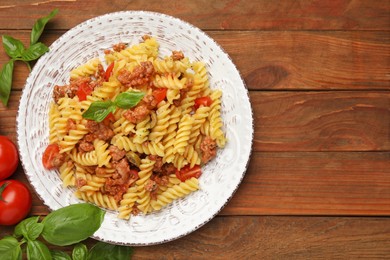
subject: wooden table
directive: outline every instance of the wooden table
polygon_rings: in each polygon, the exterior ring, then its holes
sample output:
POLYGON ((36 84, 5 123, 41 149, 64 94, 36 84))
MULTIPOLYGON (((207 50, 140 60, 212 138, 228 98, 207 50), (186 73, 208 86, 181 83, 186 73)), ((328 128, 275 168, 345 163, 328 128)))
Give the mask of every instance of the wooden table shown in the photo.
MULTIPOLYGON (((237 1, 127 1, 119 0, 103 1, 81 0, 2 0, 0 6, 0 33, 10 35, 28 44, 30 31, 35 20, 46 15, 54 8, 59 8, 59 13, 48 25, 41 39, 45 44, 50 44, 75 25, 92 17, 119 10, 146 10, 164 13, 180 18, 202 29, 219 43, 232 58, 240 71, 249 90, 254 115, 255 129, 252 155, 244 180, 234 197, 216 218, 190 235, 162 245, 135 248, 134 259, 185 259, 189 257, 211 259, 351 259, 362 257, 384 259, 390 256, 390 2, 377 0, 299 1, 291 0, 279 1, 259 0, 237 1)), ((24 64, 18 63, 15 68, 12 92, 8 108, 0 104, 0 133, 16 141, 15 121, 22 89, 29 72, 24 64)), ((46 215, 49 211, 31 188, 33 195, 32 215, 46 215)), ((29 184, 20 166, 12 178, 29 184)), ((0 237, 13 233, 13 227, 0 226, 0 237)), ((5 51, 0 47, 0 65, 8 61, 5 51)), ((97 241, 90 239, 86 242, 90 246, 97 241)))

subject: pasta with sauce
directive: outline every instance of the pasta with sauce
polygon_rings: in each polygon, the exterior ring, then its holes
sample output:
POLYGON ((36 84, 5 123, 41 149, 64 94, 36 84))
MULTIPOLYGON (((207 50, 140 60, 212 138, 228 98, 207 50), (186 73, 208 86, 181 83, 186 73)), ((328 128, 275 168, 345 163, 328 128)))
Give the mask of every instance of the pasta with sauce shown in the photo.
POLYGON ((75 187, 75 197, 103 208, 118 211, 118 218, 127 219, 141 212, 145 214, 159 210, 200 188, 198 179, 201 174, 201 166, 207 163, 216 156, 217 149, 223 148, 226 142, 221 115, 221 101, 222 91, 210 89, 206 66, 200 61, 191 62, 181 51, 174 50, 169 57, 159 58, 159 45, 155 38, 145 35, 140 43, 129 46, 120 42, 105 52, 105 63, 95 58, 70 71, 69 84, 53 87, 53 101, 50 106, 49 119, 49 144, 43 155, 43 164, 48 169, 58 169, 64 187, 75 187), (131 108, 115 107, 117 100, 123 93, 142 93, 141 97, 131 108), (85 114, 93 105, 108 104, 112 110, 108 111, 101 120, 88 118, 85 114))

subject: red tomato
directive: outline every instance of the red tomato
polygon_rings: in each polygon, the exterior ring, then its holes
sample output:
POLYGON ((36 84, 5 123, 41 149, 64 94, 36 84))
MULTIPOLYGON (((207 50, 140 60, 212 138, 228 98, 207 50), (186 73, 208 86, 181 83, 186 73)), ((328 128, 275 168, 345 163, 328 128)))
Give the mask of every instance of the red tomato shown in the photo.
POLYGON ((152 94, 157 102, 157 104, 159 103, 166 98, 167 90, 167 88, 159 88, 155 89, 152 93, 152 94))
POLYGON ((78 88, 77 93, 78 99, 79 97, 79 101, 82 101, 86 100, 87 96, 92 93, 93 89, 86 83, 82 83, 78 88))
POLYGON ((209 96, 206 96, 202 97, 195 99, 195 109, 197 109, 201 106, 210 106, 212 104, 212 100, 209 96))
POLYGON ((105 81, 109 81, 110 75, 111 77, 114 66, 114 62, 112 62, 107 68, 105 72, 104 77, 105 81))
POLYGON ((176 170, 176 175, 179 180, 183 182, 184 181, 193 177, 198 178, 200 177, 202 173, 199 165, 196 165, 192 168, 191 169, 189 165, 187 165, 180 170, 176 170))
POLYGON ((32 198, 29 190, 26 185, 16 180, 5 180, 0 182, 0 225, 14 225, 16 224, 26 217, 30 210, 32 205, 32 198))
POLYGON ((137 170, 131 169, 130 168, 130 173, 133 177, 135 179, 139 179, 139 175, 137 170))
POLYGON ((113 113, 110 113, 104 118, 103 123, 105 126, 109 126, 110 124, 110 123, 115 121, 115 117, 113 113))
POLYGON ((54 158, 59 154, 60 150, 59 146, 56 144, 50 144, 46 149, 43 154, 42 158, 42 162, 45 168, 48 169, 52 169, 56 167, 52 164, 53 158, 54 158))
POLYGON ((17 149, 14 143, 9 139, 5 136, 0 136, 0 180, 6 179, 14 173, 17 167, 19 162, 19 158, 17 149))

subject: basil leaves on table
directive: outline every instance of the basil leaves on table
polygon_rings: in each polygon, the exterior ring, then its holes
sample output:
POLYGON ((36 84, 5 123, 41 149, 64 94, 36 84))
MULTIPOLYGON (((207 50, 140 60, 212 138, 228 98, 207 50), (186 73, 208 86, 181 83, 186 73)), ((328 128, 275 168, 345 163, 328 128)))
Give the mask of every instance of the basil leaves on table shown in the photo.
POLYGON ((29 62, 36 60, 48 51, 50 50, 46 45, 41 42, 37 42, 42 33, 48 21, 52 18, 58 13, 58 9, 54 9, 48 16, 38 19, 35 23, 31 32, 30 39, 30 44, 28 48, 25 47, 23 43, 19 40, 7 35, 2 36, 3 47, 8 56, 12 59, 4 65, 0 71, 0 99, 3 104, 7 106, 11 90, 14 65, 14 61, 21 61, 25 62, 29 69, 31 69, 29 62))
POLYGON ((109 100, 105 101, 98 101, 92 102, 89 108, 84 112, 82 116, 87 119, 93 120, 97 122, 101 122, 111 113, 115 112, 117 106, 118 107, 124 109, 128 109, 133 107, 137 105, 141 100, 144 96, 146 94, 142 92, 132 91, 124 92, 118 95, 114 101, 109 100))
POLYGON ((40 222, 38 216, 28 218, 22 221, 15 227, 14 236, 7 236, 0 240, 0 259, 5 260, 17 260, 22 259, 22 245, 26 243, 27 259, 44 259, 66 260, 111 259, 130 259, 133 252, 133 248, 123 246, 107 244, 102 242, 97 242, 88 252, 88 248, 80 242, 93 235, 100 227, 104 219, 105 211, 94 205, 87 203, 80 203, 61 208, 50 213, 40 222), (37 239, 41 236, 50 244, 58 246, 75 245, 71 257, 66 253, 59 250, 49 250, 46 244, 37 239))
POLYGON ((63 246, 77 243, 87 238, 95 233, 98 229, 103 221, 105 211, 91 204, 86 203, 84 204, 74 204, 57 210, 49 214, 42 222, 44 226, 42 233, 43 238, 48 242, 54 245, 63 246))
POLYGON ((0 259, 5 260, 23 259, 22 258, 22 251, 18 241, 15 237, 9 236, 7 236, 0 240, 0 259))

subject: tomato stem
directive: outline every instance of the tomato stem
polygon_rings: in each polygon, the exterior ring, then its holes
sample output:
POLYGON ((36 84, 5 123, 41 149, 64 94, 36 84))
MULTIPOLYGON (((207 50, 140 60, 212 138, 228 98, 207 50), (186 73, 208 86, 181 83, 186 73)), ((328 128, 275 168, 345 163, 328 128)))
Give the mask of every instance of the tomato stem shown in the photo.
POLYGON ((6 182, 1 186, 0 187, 0 200, 6 202, 2 196, 3 191, 4 191, 8 184, 8 182, 6 182))

